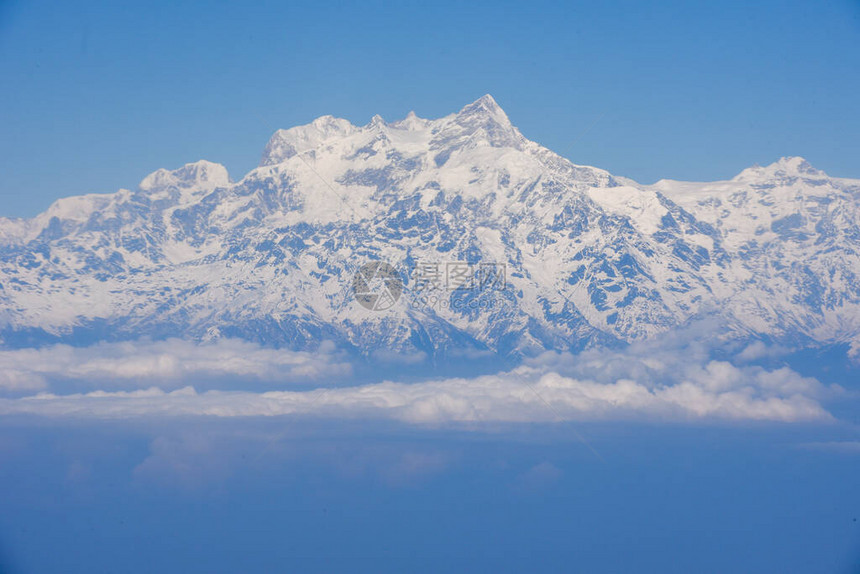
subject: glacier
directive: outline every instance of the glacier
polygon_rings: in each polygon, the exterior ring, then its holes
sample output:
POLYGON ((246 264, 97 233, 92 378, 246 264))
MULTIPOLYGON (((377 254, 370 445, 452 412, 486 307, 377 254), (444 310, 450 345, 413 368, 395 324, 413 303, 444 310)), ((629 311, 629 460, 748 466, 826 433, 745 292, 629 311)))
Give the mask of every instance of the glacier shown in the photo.
POLYGON ((860 342, 860 180, 831 177, 797 157, 785 157, 768 166, 747 168, 731 180, 714 182, 661 181, 647 186, 595 167, 578 165, 525 138, 489 94, 446 117, 430 120, 412 114, 392 123, 376 116, 364 127, 326 115, 307 125, 274 132, 257 167, 235 181, 221 165, 202 160, 174 170, 158 169, 131 191, 63 198, 32 219, 0 219, 0 338, 5 348, 180 337, 202 342, 234 338, 300 351, 334 343, 361 356, 388 353, 434 357, 523 357, 549 350, 577 350, 646 340, 701 319, 717 318, 721 327, 708 335, 723 340, 764 339, 800 349, 860 342), (411 272, 423 262, 504 265, 505 285, 490 291, 443 290, 430 302, 421 298, 411 272), (404 292, 392 307, 375 311, 359 304, 351 289, 356 271, 369 261, 382 261, 401 271, 404 292))

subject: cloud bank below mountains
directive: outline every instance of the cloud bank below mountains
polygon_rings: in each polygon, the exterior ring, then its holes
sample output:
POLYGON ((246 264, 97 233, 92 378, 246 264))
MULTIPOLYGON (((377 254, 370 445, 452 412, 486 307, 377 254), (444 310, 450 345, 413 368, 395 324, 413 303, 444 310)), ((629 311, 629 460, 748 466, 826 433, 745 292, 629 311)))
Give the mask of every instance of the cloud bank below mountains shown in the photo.
POLYGON ((28 414, 52 417, 78 417, 109 419, 203 416, 212 417, 263 417, 274 416, 393 420, 416 425, 478 425, 482 423, 532 423, 562 421, 640 420, 686 422, 731 421, 827 422, 833 419, 821 402, 842 392, 837 386, 828 387, 788 368, 769 369, 744 363, 743 351, 738 361, 713 360, 705 346, 673 344, 671 340, 633 345, 622 350, 593 350, 577 354, 547 352, 509 371, 467 378, 441 378, 412 383, 389 381, 357 386, 331 386, 332 381, 342 380, 351 373, 351 365, 330 345, 314 353, 269 349, 244 341, 226 340, 205 344, 171 340, 101 344, 83 349, 64 346, 0 352, 0 386, 8 396, 0 399, 0 415, 28 414), (269 386, 314 381, 328 385, 311 391, 261 390, 252 383, 266 382, 269 386), (201 390, 194 382, 213 377, 230 378, 232 390, 201 390), (68 392, 70 380, 78 391, 84 384, 84 392, 68 392))
POLYGON ((290 383, 298 381, 316 381, 323 378, 340 378, 352 374, 351 366, 335 349, 332 343, 323 343, 315 353, 265 348, 253 343, 237 339, 223 339, 206 345, 179 339, 169 339, 161 341, 142 340, 118 343, 102 343, 88 347, 57 345, 36 349, 0 350, 0 391, 44 390, 68 382, 76 382, 94 388, 122 389, 156 387, 175 388, 196 380, 229 378, 268 383, 290 383))

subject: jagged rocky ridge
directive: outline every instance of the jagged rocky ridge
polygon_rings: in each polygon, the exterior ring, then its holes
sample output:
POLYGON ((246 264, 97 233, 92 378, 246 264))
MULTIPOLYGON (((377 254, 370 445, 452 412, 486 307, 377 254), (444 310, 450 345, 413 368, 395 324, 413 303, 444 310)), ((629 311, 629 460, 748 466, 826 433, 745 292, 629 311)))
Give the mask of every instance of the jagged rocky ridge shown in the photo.
POLYGON ((749 168, 730 181, 707 183, 662 181, 648 187, 596 168, 576 165, 523 137, 492 98, 487 95, 450 116, 430 121, 413 115, 391 124, 377 116, 365 127, 325 115, 308 125, 275 132, 258 167, 234 183, 223 166, 204 161, 148 175, 135 190, 61 199, 33 220, 0 219, 0 335, 8 347, 55 341, 78 343, 107 339, 180 336, 203 340, 232 336, 293 348, 312 348, 327 340, 363 353, 388 352, 467 353, 484 350, 506 355, 644 339, 704 315, 717 314, 725 324, 719 336, 730 338, 763 337, 803 346, 852 341, 860 331, 860 235, 858 203, 860 181, 830 177, 799 158, 784 158, 767 167, 749 168), (436 305, 419 304, 410 270, 422 262, 505 263, 506 287, 498 290, 438 292, 436 305), (356 303, 351 290, 354 270, 369 260, 385 260, 404 272, 405 295, 388 311, 370 311, 356 303))

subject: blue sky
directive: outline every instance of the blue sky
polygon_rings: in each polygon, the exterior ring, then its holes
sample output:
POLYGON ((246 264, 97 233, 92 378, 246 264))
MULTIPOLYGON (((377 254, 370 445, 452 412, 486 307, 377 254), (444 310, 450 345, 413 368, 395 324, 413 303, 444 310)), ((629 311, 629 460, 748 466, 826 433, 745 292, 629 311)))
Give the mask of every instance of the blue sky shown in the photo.
POLYGON ((238 178, 256 164, 270 133, 329 113, 363 125, 376 113, 395 120, 413 109, 425 118, 445 115, 490 92, 526 136, 579 163, 595 165, 647 183, 663 177, 704 180, 730 177, 748 165, 768 163, 784 155, 802 155, 832 175, 860 177, 860 97, 860 5, 857 1, 722 3, 668 2, 470 3, 306 3, 156 2, 136 5, 108 2, 48 2, 18 0, 0 6, 0 159, 2 216, 30 216, 58 197, 135 186, 146 173, 203 158, 222 163, 238 178))

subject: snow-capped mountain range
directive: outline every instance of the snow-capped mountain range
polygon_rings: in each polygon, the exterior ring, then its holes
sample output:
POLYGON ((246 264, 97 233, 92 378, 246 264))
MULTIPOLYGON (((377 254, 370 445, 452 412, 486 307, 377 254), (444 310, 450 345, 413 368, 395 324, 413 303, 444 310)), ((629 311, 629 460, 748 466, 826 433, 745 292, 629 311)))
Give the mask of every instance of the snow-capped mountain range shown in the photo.
POLYGON ((783 158, 769 166, 748 168, 732 179, 708 184, 664 180, 647 186, 593 167, 579 166, 524 138, 489 95, 453 114, 433 121, 412 115, 389 124, 377 115, 364 127, 329 116, 272 135, 258 167, 234 182, 222 165, 204 161, 150 174, 132 191, 64 198, 33 219, 0 219, 0 334, 6 346, 173 336, 204 340, 230 336, 298 349, 311 349, 328 340, 363 353, 390 352, 465 353, 488 350, 502 355, 607 344, 650 337, 701 316, 716 314, 726 323, 724 337, 762 337, 806 346, 852 341, 860 334, 860 181, 831 177, 798 158, 783 158), (367 261, 385 261, 402 273, 404 293, 391 308, 376 311, 358 303, 353 292, 353 274, 367 261), (482 263, 504 267, 503 285, 487 289, 420 289, 414 270, 463 264, 477 270, 482 263))

